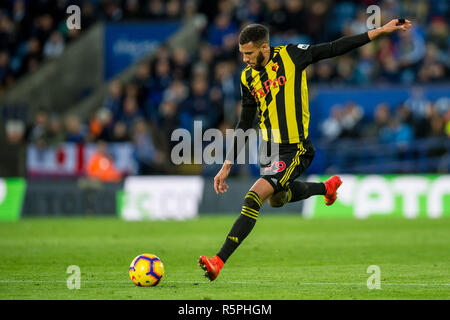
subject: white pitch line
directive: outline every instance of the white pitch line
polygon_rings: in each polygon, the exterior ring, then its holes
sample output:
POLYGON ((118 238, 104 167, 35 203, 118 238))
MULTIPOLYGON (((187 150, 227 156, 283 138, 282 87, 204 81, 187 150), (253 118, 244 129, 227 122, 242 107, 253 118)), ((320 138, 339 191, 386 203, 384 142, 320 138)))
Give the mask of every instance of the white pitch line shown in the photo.
MULTIPOLYGON (((321 286, 366 286, 366 282, 298 282, 297 284, 301 286, 304 285, 308 285, 312 286, 316 285, 321 286)), ((450 287, 450 283, 387 283, 381 282, 380 285, 393 286, 435 286, 450 287)), ((66 283, 66 280, 8 280, 2 279, 0 283, 66 283)), ((261 280, 259 281, 220 281, 216 282, 219 283, 242 284, 253 284, 270 283, 279 284, 284 282, 277 281, 265 280, 261 280)), ((85 280, 81 279, 81 283, 131 283, 127 280, 85 280)), ((209 284, 210 282, 201 281, 177 280, 163 280, 162 283, 174 283, 197 284, 209 284)))

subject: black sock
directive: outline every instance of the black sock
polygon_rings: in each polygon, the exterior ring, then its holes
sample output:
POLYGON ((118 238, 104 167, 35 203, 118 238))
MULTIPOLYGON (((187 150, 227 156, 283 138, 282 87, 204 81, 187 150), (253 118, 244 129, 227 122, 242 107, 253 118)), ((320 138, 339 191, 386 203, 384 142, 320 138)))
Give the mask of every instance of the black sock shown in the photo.
POLYGON ((306 199, 314 195, 326 195, 326 188, 324 183, 320 182, 319 183, 309 182, 295 181, 289 186, 288 195, 288 202, 294 202, 306 199))
POLYGON ((221 249, 217 254, 221 260, 225 263, 229 257, 237 248, 242 242, 246 238, 253 228, 257 220, 259 211, 262 204, 258 195, 254 191, 250 191, 246 194, 242 208, 241 215, 237 218, 230 231, 221 249))

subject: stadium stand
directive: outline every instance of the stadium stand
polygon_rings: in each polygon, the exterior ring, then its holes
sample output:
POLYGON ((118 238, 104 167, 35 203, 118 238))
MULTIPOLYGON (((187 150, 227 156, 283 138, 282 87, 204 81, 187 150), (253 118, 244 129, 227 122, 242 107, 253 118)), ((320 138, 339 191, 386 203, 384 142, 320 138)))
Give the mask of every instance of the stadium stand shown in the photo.
MULTIPOLYGON (((381 6, 383 21, 402 15, 414 21, 414 30, 392 38, 383 38, 342 57, 322 61, 307 68, 312 108, 316 108, 314 97, 320 96, 323 87, 344 91, 357 85, 378 90, 380 94, 392 87, 418 85, 425 90, 439 86, 444 93, 443 97, 431 98, 425 94, 416 95, 414 90, 400 102, 389 100, 388 96, 374 107, 368 107, 367 101, 355 101, 350 93, 345 103, 327 100, 327 113, 319 117, 312 113, 311 137, 317 145, 317 163, 311 167, 311 172, 385 173, 396 172, 447 172, 450 168, 450 99, 449 95, 450 65, 450 40, 448 28, 450 5, 447 1, 362 1, 252 0, 248 1, 168 0, 95 0, 89 1, 9 0, 0 5, 0 96, 15 86, 27 75, 40 72, 43 65, 59 57, 68 45, 82 38, 95 23, 185 21, 196 15, 203 15, 208 23, 201 29, 201 44, 192 52, 183 47, 170 48, 164 44, 150 58, 139 63, 131 79, 125 82, 116 77, 110 83, 100 105, 90 110, 88 118, 74 111, 64 114, 55 112, 56 106, 40 106, 31 113, 28 105, 1 105, 2 129, 6 144, 16 146, 56 147, 63 143, 96 143, 103 140, 110 144, 131 144, 137 166, 126 171, 135 174, 184 173, 170 164, 170 151, 173 146, 170 136, 175 128, 184 128, 192 132, 193 120, 202 120, 204 130, 211 128, 227 129, 234 126, 240 111, 239 75, 243 65, 237 47, 237 36, 241 27, 251 21, 270 25, 273 45, 289 43, 318 43, 332 40, 338 37, 366 31, 366 7, 376 2, 381 6), (65 26, 66 6, 73 4, 81 6, 83 29, 71 31, 65 26)), ((253 172, 239 169, 234 174, 246 174, 253 172)), ((206 175, 215 174, 210 170, 198 169, 206 175)))

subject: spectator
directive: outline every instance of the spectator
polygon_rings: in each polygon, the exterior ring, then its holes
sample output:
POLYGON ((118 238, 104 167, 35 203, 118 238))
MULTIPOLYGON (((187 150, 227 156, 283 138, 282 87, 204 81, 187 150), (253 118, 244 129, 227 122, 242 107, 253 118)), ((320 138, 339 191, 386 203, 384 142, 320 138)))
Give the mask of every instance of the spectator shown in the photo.
POLYGON ((213 25, 209 28, 208 35, 208 42, 212 45, 216 52, 220 52, 220 47, 224 44, 224 40, 227 35, 231 34, 235 34, 238 30, 236 25, 232 21, 231 17, 228 14, 222 13, 217 16, 213 25))
POLYGON ((62 36, 60 32, 56 31, 54 31, 51 35, 49 39, 45 44, 44 47, 44 56, 47 58, 53 58, 57 57, 62 54, 62 53, 64 49, 64 41, 62 36))
POLYGON ((425 56, 418 72, 417 77, 419 82, 424 83, 437 82, 445 76, 445 65, 439 61, 438 56, 438 50, 434 44, 427 45, 425 56))
POLYGON ((146 61, 139 63, 133 82, 138 88, 138 102, 141 106, 145 105, 147 97, 153 84, 153 79, 151 75, 151 67, 149 62, 146 61))
POLYGON ((413 115, 417 118, 422 118, 425 116, 426 110, 430 102, 424 97, 424 93, 422 88, 418 87, 413 87, 411 91, 411 95, 405 102, 405 106, 409 109, 410 109, 413 115))
POLYGON ((7 51, 0 51, 0 91, 4 88, 8 87, 14 80, 14 77, 13 72, 9 64, 9 55, 7 51))
POLYGON ((160 116, 160 120, 158 123, 158 133, 159 131, 158 139, 162 144, 164 149, 169 153, 172 148, 174 144, 171 140, 171 136, 173 131, 179 127, 178 106, 174 100, 169 99, 164 101, 160 106, 160 111, 159 109, 160 116))
POLYGON ((37 17, 37 24, 35 32, 35 35, 41 44, 44 44, 49 38, 52 32, 54 25, 54 21, 52 15, 51 15, 47 13, 37 17))
POLYGON ((128 131, 130 131, 134 124, 138 119, 144 118, 143 114, 139 109, 138 103, 136 97, 128 96, 130 97, 125 98, 123 105, 123 111, 120 117, 119 116, 119 121, 123 122, 127 128, 128 131))
POLYGON ((375 73, 377 69, 376 61, 375 56, 373 51, 373 47, 372 43, 367 44, 369 45, 364 46, 359 49, 359 57, 356 64, 354 76, 355 82, 362 85, 366 84, 370 84, 375 76, 375 73))
POLYGON ((432 18, 429 28, 428 36, 427 37, 427 41, 437 47, 439 51, 445 52, 449 46, 449 38, 448 40, 449 31, 448 26, 445 21, 442 17, 437 16, 432 18))
MULTIPOLYGON (((81 9, 81 14, 82 28, 87 29, 88 29, 95 23, 97 19, 96 14, 96 8, 95 8, 93 3, 89 1, 83 1, 81 9)), ((97 14, 100 18, 101 20, 101 14, 97 14)))
POLYGON ((397 118, 393 118, 389 120, 389 124, 386 128, 381 129, 379 137, 380 142, 385 143, 396 143, 398 147, 404 148, 408 146, 412 141, 413 137, 413 133, 412 129, 408 124, 402 123, 397 118))
POLYGON ((152 20, 159 20, 164 18, 165 16, 165 9, 164 4, 162 0, 149 0, 147 3, 146 14, 147 18, 151 19, 152 20))
POLYGON ((124 8, 123 12, 124 19, 138 19, 142 17, 141 13, 139 0, 125 0, 124 8))
POLYGON ((93 179, 99 180, 103 182, 119 182, 121 178, 120 172, 115 168, 113 160, 107 152, 107 146, 105 142, 99 141, 97 144, 97 148, 88 160, 86 167, 86 172, 87 176, 93 179))
POLYGON ((152 174, 158 172, 160 173, 163 160, 163 154, 156 149, 153 139, 150 133, 146 123, 144 120, 140 120, 135 123, 133 130, 133 136, 132 140, 136 147, 135 151, 136 153, 136 158, 139 165, 139 174, 144 175, 152 174))
POLYGON ((119 121, 114 124, 112 135, 110 142, 127 142, 131 141, 131 139, 128 133, 127 127, 124 122, 119 121))
POLYGON ((313 82, 318 82, 329 81, 335 78, 334 75, 334 70, 332 64, 329 60, 323 60, 319 62, 314 66, 309 66, 308 68, 312 67, 313 71, 315 67, 315 75, 313 79, 313 82))
POLYGON ((178 105, 182 103, 187 97, 189 93, 189 89, 188 88, 184 83, 183 81, 175 80, 171 83, 171 84, 165 91, 163 95, 163 104, 165 100, 166 101, 170 101, 178 105))
POLYGON ((306 17, 306 11, 305 4, 306 4, 304 0, 286 0, 285 5, 287 14, 286 21, 286 25, 284 28, 288 34, 302 34, 306 33, 306 27, 304 22, 306 17))
POLYGON ((425 41, 423 36, 421 32, 416 28, 405 32, 398 33, 397 52, 397 59, 400 69, 401 74, 399 79, 404 83, 411 83, 414 81, 416 68, 425 55, 425 41))
POLYGON ((19 120, 8 120, 6 123, 5 127, 6 131, 6 139, 9 144, 19 144, 23 143, 25 134, 25 126, 23 122, 19 120))
POLYGON ((156 109, 162 101, 163 96, 163 92, 169 87, 172 81, 172 71, 170 65, 169 59, 163 58, 154 61, 155 73, 154 80, 150 89, 150 94, 147 100, 147 114, 152 120, 156 109))
POLYGON ((33 71, 37 69, 41 60, 42 56, 41 49, 41 45, 40 41, 36 38, 31 38, 25 45, 25 55, 21 59, 21 69, 19 70, 19 74, 22 75, 33 71))
POLYGON ((347 84, 351 84, 355 83, 355 76, 354 72, 355 68, 355 61, 350 57, 345 55, 338 58, 337 59, 336 71, 337 75, 335 81, 347 84))
POLYGON ((263 20, 263 4, 261 1, 257 0, 251 0, 244 2, 240 2, 240 6, 237 11, 236 15, 239 21, 249 22, 250 21, 254 23, 261 23, 263 20))
POLYGON ((47 112, 43 109, 39 109, 36 113, 34 118, 34 122, 30 129, 29 130, 28 137, 28 141, 31 143, 37 143, 41 145, 43 145, 46 143, 46 139, 48 134, 48 116, 47 112))
POLYGON ((361 126, 361 121, 363 117, 364 112, 361 106, 351 101, 345 104, 344 113, 341 120, 342 130, 341 137, 346 137, 357 138, 360 136, 361 126))
POLYGON ((314 38, 320 42, 325 41, 324 34, 325 36, 325 27, 327 24, 327 16, 329 12, 331 2, 327 0, 320 0, 314 1, 309 3, 309 7, 307 11, 306 16, 308 16, 308 23, 306 23, 306 34, 314 38))
POLYGON ((364 136, 368 138, 379 138, 381 131, 387 127, 389 120, 391 116, 389 105, 385 103, 381 103, 376 106, 374 113, 374 118, 373 122, 369 122, 364 131, 364 136))
POLYGON ((348 30, 350 34, 357 34, 362 33, 367 31, 367 19, 368 15, 367 14, 366 9, 362 9, 357 12, 355 20, 354 20, 350 23, 349 28, 348 30))
POLYGON ((174 79, 186 81, 190 76, 190 64, 189 57, 187 52, 184 48, 180 47, 176 47, 178 48, 175 48, 172 54, 173 58, 172 60, 173 62, 172 75, 174 79))
POLYGON ((180 19, 181 17, 181 4, 180 0, 169 0, 166 5, 166 9, 167 19, 176 21, 180 19))
POLYGON ((240 99, 239 95, 240 95, 239 81, 238 77, 234 72, 236 67, 232 61, 224 61, 217 64, 215 70, 214 88, 212 94, 215 94, 215 98, 210 102, 214 103, 218 108, 220 106, 227 121, 233 123, 235 119, 234 109, 236 101, 240 99))
POLYGON ((266 24, 271 26, 271 29, 274 34, 280 32, 285 31, 286 25, 287 15, 283 7, 283 4, 281 0, 264 0, 267 9, 265 13, 264 20, 266 24))
POLYGON ((89 124, 89 130, 90 136, 93 141, 101 140, 105 141, 109 141, 112 139, 111 134, 112 136, 113 119, 112 114, 110 110, 106 108, 101 108, 94 114, 89 124))
POLYGON ((113 119, 117 120, 120 115, 121 109, 122 99, 122 95, 123 87, 119 80, 113 80, 109 85, 108 92, 105 97, 103 103, 103 107, 107 109, 112 113, 113 119))
POLYGON ((70 114, 66 117, 65 122, 66 138, 66 142, 81 143, 85 142, 85 134, 83 129, 83 125, 82 125, 78 116, 74 114, 70 114))
POLYGON ((341 124, 343 112, 342 111, 342 107, 339 105, 334 105, 331 109, 330 116, 322 123, 321 128, 321 132, 326 141, 331 142, 337 139, 341 134, 343 129, 341 124))
POLYGON ((49 117, 48 128, 48 135, 47 142, 48 140, 48 145, 52 146, 56 146, 63 142, 64 142, 65 138, 61 121, 59 117, 54 114, 49 117))
POLYGON ((218 116, 218 108, 210 103, 210 91, 208 87, 207 79, 203 77, 197 77, 192 80, 190 95, 184 103, 180 114, 181 126, 187 129, 191 132, 193 132, 193 121, 202 121, 202 125, 204 129, 215 127, 218 116))

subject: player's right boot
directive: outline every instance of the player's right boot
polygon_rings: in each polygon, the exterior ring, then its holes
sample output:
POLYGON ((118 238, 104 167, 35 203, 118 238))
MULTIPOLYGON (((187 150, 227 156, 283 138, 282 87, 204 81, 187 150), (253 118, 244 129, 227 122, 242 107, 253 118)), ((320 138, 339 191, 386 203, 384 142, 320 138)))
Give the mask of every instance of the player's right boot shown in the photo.
POLYGON ((224 263, 218 256, 210 257, 200 256, 198 261, 199 265, 205 271, 205 277, 209 278, 210 282, 216 279, 218 275, 224 264, 224 263))
POLYGON ((326 205, 329 206, 333 204, 337 198, 337 189, 341 186, 342 182, 339 176, 333 176, 324 182, 326 189, 325 199, 324 200, 326 205))

